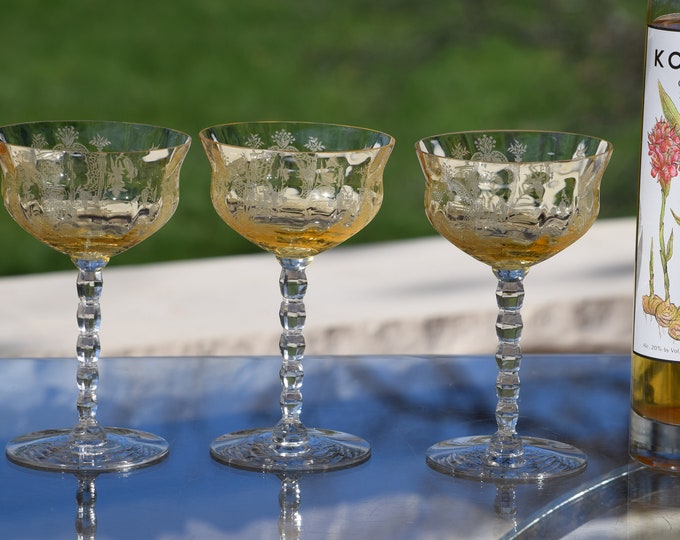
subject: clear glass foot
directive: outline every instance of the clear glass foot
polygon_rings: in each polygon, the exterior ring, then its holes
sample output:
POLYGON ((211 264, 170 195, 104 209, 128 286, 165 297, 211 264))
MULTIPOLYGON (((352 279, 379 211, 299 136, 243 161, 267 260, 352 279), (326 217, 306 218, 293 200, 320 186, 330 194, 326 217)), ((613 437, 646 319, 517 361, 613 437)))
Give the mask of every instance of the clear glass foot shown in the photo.
POLYGON ((241 431, 221 436, 214 440, 210 447, 211 456, 221 463, 238 468, 263 472, 322 472, 347 468, 363 463, 370 458, 370 445, 364 440, 355 436, 340 432, 306 427, 307 442, 288 452, 274 443, 274 430, 269 428, 261 428, 241 431))
POLYGON ((571 475, 579 472, 587 466, 587 456, 577 448, 563 443, 545 439, 530 437, 521 437, 522 453, 519 459, 515 460, 509 465, 499 465, 490 461, 488 451, 493 436, 473 436, 442 441, 430 447, 426 453, 426 462, 432 468, 442 473, 462 478, 516 482, 533 482, 571 475))
POLYGON ((151 465, 163 459, 169 452, 168 443, 162 438, 146 432, 120 428, 104 428, 105 438, 101 444, 73 445, 73 429, 58 429, 35 432, 20 436, 10 441, 6 447, 6 454, 9 460, 19 465, 41 470, 73 473, 89 471, 110 472, 120 472, 151 465))

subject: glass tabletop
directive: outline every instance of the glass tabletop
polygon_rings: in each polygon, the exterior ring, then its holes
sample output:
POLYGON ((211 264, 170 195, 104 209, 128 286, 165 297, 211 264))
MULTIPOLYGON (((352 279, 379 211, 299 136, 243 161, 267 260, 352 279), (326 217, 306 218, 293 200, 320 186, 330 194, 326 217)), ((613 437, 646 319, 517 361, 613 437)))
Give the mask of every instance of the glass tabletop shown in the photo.
MULTIPOLYGON (((582 448, 589 456, 588 468, 580 475, 541 484, 511 485, 477 482, 446 476, 427 468, 424 451, 437 440, 493 430, 496 364, 492 356, 313 356, 305 360, 305 424, 355 433, 372 443, 371 460, 352 469, 287 477, 242 471, 212 461, 207 446, 220 433, 273 424, 278 418, 279 357, 103 358, 100 363, 102 381, 98 417, 104 426, 130 426, 161 435, 170 443, 170 456, 158 465, 128 473, 113 473, 90 477, 34 471, 0 459, 0 521, 4 538, 21 540, 53 538, 204 540, 291 538, 449 539, 462 538, 603 538, 591 532, 604 523, 630 526, 635 508, 644 508, 645 493, 665 489, 679 477, 657 475, 630 463, 627 452, 628 424, 629 357, 602 355, 528 355, 523 359, 520 433, 558 438, 582 448), (572 510, 571 526, 555 525, 566 507, 572 510), (603 485, 610 490, 605 498, 588 499, 603 485), (592 501, 613 500, 598 511, 592 501), (545 525, 552 526, 553 536, 545 536, 545 525)), ((74 359, 2 359, 0 363, 2 421, 0 425, 0 442, 32 430, 71 426, 75 419, 74 359)), ((652 496, 654 500, 677 512, 679 498, 652 496)))

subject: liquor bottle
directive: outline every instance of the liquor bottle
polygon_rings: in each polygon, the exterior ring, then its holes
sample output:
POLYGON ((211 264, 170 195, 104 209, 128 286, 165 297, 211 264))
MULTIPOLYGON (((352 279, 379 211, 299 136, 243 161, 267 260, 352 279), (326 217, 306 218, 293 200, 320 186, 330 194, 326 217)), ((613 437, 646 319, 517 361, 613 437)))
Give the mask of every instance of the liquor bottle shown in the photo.
POLYGON ((632 457, 650 466, 680 472, 680 246, 673 247, 680 239, 680 0, 649 0, 647 16, 647 41, 646 45, 637 236, 633 350, 632 355, 630 449, 632 457))

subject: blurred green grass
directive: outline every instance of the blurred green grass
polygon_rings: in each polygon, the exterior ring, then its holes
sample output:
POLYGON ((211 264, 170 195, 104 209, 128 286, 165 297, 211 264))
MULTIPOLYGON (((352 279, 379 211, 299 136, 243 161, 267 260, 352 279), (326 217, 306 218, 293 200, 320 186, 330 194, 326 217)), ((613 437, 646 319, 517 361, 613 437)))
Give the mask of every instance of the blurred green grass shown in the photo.
MULTIPOLYGON (((209 168, 196 134, 204 127, 223 122, 269 119, 335 122, 379 129, 394 135, 398 142, 385 174, 385 201, 376 219, 350 242, 384 241, 434 234, 423 213, 423 180, 412 145, 423 136, 454 130, 504 128, 549 129, 581 132, 609 138, 616 151, 603 182, 601 217, 634 215, 636 200, 645 3, 634 0, 548 0, 524 3, 483 0, 430 0, 422 3, 403 0, 299 0, 295 2, 208 0, 121 0, 106 3, 92 0, 4 0, 1 52, 0 124, 51 119, 106 119, 158 124, 186 131, 195 139, 182 171, 180 208, 167 226, 141 245, 113 259, 112 264, 130 264, 252 252, 257 250, 220 221, 209 202, 209 168)), ((72 268, 70 261, 24 233, 2 209, 0 213, 0 276, 72 268)))

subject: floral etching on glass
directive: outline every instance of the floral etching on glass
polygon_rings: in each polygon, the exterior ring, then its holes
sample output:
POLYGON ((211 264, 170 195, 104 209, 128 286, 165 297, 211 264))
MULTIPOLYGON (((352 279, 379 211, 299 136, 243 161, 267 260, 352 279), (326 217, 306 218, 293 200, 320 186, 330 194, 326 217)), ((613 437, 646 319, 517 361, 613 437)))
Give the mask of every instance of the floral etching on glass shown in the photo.
MULTIPOLYGON (((87 144, 80 142, 80 134, 73 126, 65 126, 56 131, 57 143, 51 146, 43 134, 37 133, 32 136, 32 159, 27 159, 22 155, 18 156, 16 170, 20 179, 25 200, 42 200, 41 212, 63 220, 75 219, 84 210, 98 207, 103 199, 129 199, 128 184, 139 179, 138 169, 130 155, 105 151, 111 143, 105 136, 97 134, 87 144), (85 182, 75 180, 82 175, 86 176, 85 182)), ((138 204, 153 203, 156 199, 156 189, 151 175, 141 189, 137 189, 133 198, 138 204)), ((38 207, 28 202, 27 207, 38 207)))

